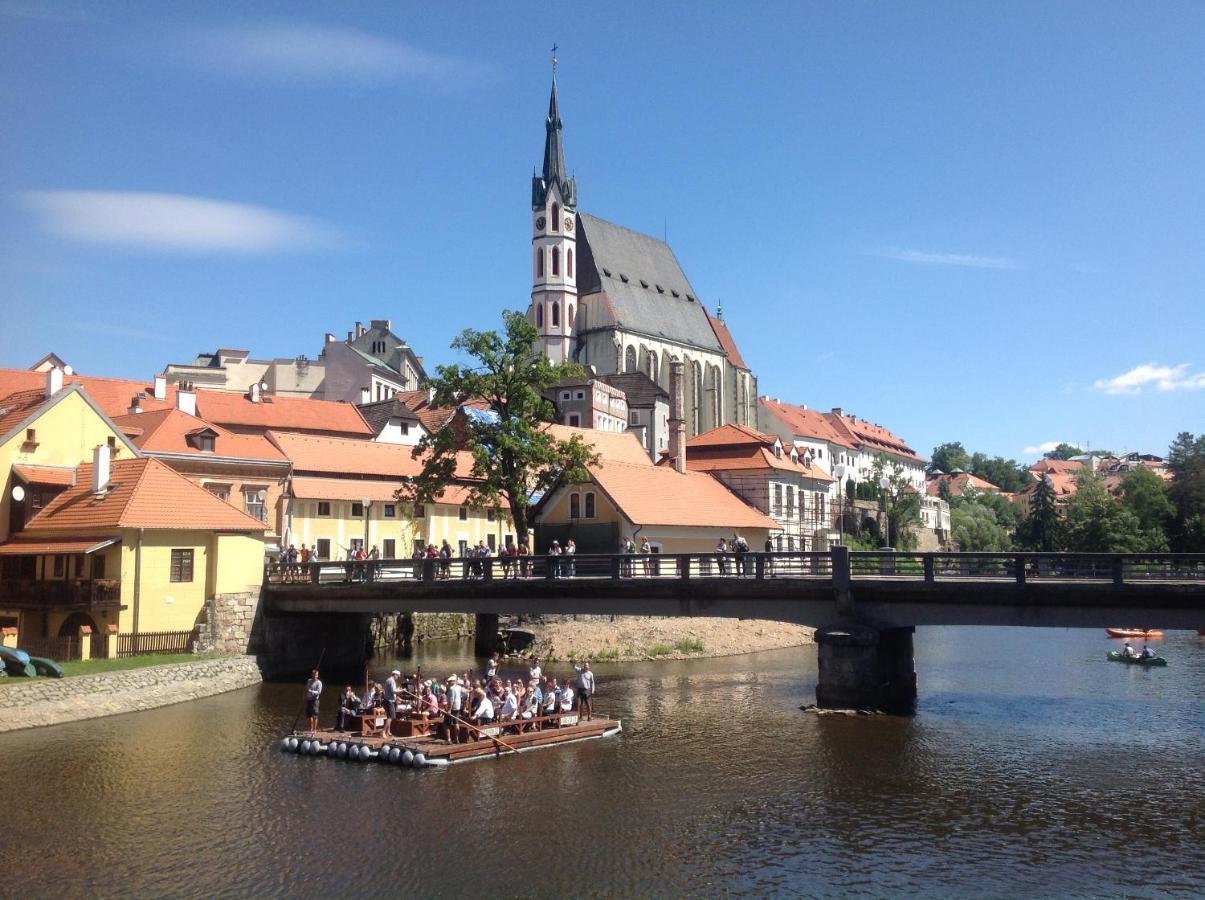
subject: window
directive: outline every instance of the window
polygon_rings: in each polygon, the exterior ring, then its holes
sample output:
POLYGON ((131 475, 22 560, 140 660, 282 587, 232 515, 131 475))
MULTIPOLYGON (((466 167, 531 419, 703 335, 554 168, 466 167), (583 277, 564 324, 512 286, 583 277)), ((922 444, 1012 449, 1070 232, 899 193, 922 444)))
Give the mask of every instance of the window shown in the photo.
MULTIPOLYGON (((330 559, 330 540, 326 538, 321 538, 316 540, 315 555, 320 559, 330 559)), ((329 510, 329 503, 327 505, 329 510)))
POLYGON ((572 304, 570 304, 567 309, 567 313, 566 322, 572 327, 574 323, 574 308, 572 304))
POLYGON ((26 432, 25 443, 36 444, 36 429, 32 428, 28 428, 26 432))
POLYGON ((783 487, 781 483, 774 483, 774 499, 773 503, 775 516, 781 516, 783 499, 783 487))
POLYGON ((198 436, 198 449, 203 452, 213 452, 215 447, 215 440, 212 434, 203 434, 198 436))
POLYGON ((460 539, 458 542, 458 554, 461 558, 465 556, 468 548, 468 544, 466 540, 460 539))
POLYGON ((364 517, 365 513, 365 508, 363 503, 359 502, 351 502, 351 516, 358 518, 364 517))
POLYGON ((383 504, 383 518, 388 519, 396 518, 396 504, 383 504))
POLYGON ((575 397, 578 400, 583 400, 585 396, 583 391, 577 391, 575 397))
POLYGON ((385 539, 383 542, 383 558, 388 559, 396 559, 396 541, 393 539, 385 539))
POLYGON ((637 366, 636 351, 634 347, 630 346, 625 350, 624 363, 624 372, 632 372, 636 371, 637 366))
POLYGON ((595 517, 595 492, 588 492, 585 494, 584 513, 584 517, 590 519, 595 517))
POLYGON ((492 533, 487 534, 487 545, 491 551, 495 551, 497 546, 496 541, 496 535, 492 533))
POLYGON ((543 303, 536 304, 536 323, 537 327, 543 327, 543 303))
POLYGON ((640 412, 636 410, 632 410, 629 414, 629 423, 633 425, 640 425, 640 412))
POLYGON ((230 486, 223 484, 206 484, 205 489, 218 498, 229 503, 230 486))
POLYGON ((111 452, 115 452, 117 448, 116 436, 111 435, 106 438, 107 445, 111 452))
POLYGON ((399 430, 401 435, 409 435, 409 423, 404 421, 399 423, 399 430))
POLYGON ((572 427, 580 427, 580 415, 577 413, 571 413, 568 417, 568 425, 572 427))
POLYGON ((551 264, 551 274, 555 276, 560 274, 560 252, 559 248, 555 247, 552 249, 551 264))
POLYGON ((74 555, 74 578, 82 578, 84 575, 84 564, 87 557, 82 554, 74 555))
POLYGON ((464 506, 460 506, 458 512, 458 521, 468 521, 468 508, 464 506))
POLYGON ((317 506, 317 515, 321 517, 329 517, 331 514, 331 505, 329 501, 318 501, 317 506))
POLYGON ((567 401, 571 399, 571 391, 563 391, 561 394, 562 401, 567 401))
POLYGON ((560 205, 554 202, 552 206, 551 217, 552 231, 560 231, 560 205))
POLYGON ((361 538, 351 538, 349 542, 349 557, 364 547, 364 540, 361 538))
POLYGON ((425 504, 415 504, 413 511, 413 516, 416 518, 425 518, 425 504))
POLYGON ((496 512, 494 508, 491 507, 487 509, 487 522, 494 522, 496 519, 496 512))
POLYGON ((98 554, 92 557, 92 577, 95 579, 103 579, 105 576, 105 558, 103 554, 98 554))
POLYGON ((535 249, 536 269, 536 274, 537 278, 542 278, 544 275, 544 255, 542 246, 535 249))
POLYGON ((55 578, 61 578, 65 576, 66 555, 58 554, 53 557, 53 574, 55 578))
POLYGON ((559 303, 554 301, 551 308, 551 325, 554 327, 559 327, 560 323, 560 318, 559 303))
POLYGON ((265 502, 266 492, 259 489, 244 489, 244 504, 245 512, 250 516, 262 522, 266 522, 266 511, 265 502))
POLYGON ((194 551, 190 549, 171 549, 170 581, 174 583, 189 583, 193 581, 193 559, 194 551))
POLYGON ((574 276, 573 265, 573 251, 571 247, 566 250, 566 275, 571 278, 574 276))
POLYGON ((581 518, 581 495, 578 493, 571 493, 569 497, 569 518, 574 519, 581 518))

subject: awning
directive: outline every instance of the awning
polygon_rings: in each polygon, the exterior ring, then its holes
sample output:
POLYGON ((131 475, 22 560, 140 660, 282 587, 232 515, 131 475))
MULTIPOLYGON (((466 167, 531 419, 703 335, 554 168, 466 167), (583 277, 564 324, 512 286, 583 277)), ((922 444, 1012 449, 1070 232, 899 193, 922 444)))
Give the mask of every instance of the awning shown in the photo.
POLYGON ((121 537, 99 538, 94 536, 82 538, 61 538, 29 539, 15 538, 0 545, 0 556, 52 555, 59 554, 92 554, 120 542, 121 537))
POLYGON ((13 466, 13 472, 28 484, 63 486, 72 486, 75 482, 75 469, 62 467, 27 464, 18 464, 13 466))

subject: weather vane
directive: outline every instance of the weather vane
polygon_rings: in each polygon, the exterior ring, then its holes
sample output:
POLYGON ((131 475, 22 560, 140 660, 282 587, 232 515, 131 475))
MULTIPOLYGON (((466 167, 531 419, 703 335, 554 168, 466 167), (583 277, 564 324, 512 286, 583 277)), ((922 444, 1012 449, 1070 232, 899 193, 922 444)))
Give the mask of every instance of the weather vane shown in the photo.
POLYGON ((554 76, 555 75, 558 61, 556 57, 556 54, 559 48, 555 42, 551 50, 552 57, 551 62, 554 76))

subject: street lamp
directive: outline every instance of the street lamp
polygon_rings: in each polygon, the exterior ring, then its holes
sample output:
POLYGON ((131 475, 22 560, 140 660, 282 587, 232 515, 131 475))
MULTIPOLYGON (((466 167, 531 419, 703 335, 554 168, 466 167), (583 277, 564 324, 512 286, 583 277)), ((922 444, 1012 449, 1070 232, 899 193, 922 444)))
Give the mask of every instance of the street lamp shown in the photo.
POLYGON ((889 547, 888 534, 884 531, 882 518, 886 516, 887 508, 888 491, 891 486, 891 480, 885 474, 880 477, 878 482, 880 489, 881 510, 880 523, 880 530, 881 546, 884 548, 889 547))
POLYGON ((844 535, 843 530, 844 520, 844 478, 847 471, 845 465, 838 465, 833 468, 833 473, 837 479, 836 484, 838 488, 838 508, 840 539, 840 543, 844 545, 844 535))

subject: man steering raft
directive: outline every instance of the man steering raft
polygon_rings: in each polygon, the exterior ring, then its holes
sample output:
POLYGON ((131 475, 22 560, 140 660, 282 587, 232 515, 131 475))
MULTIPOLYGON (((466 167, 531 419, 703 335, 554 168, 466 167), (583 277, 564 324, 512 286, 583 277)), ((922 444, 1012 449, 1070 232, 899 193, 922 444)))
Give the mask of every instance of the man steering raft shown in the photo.
POLYGON ((306 685, 306 713, 309 732, 316 732, 318 728, 319 706, 319 701, 323 686, 319 676, 319 669, 313 669, 306 685))

